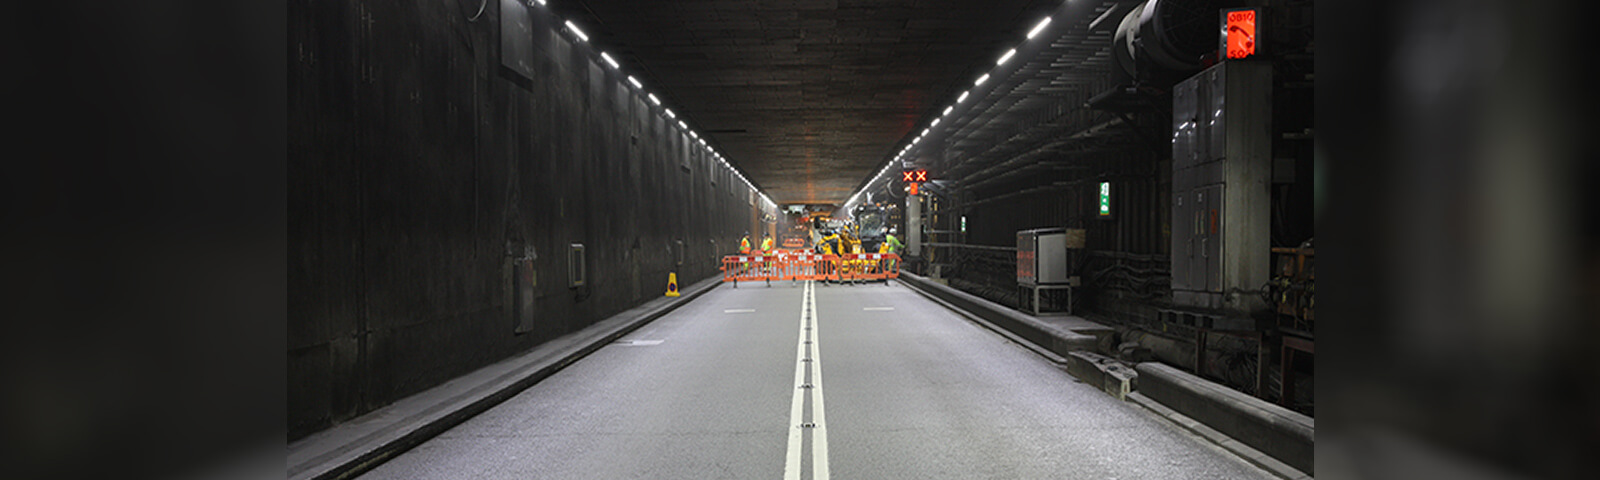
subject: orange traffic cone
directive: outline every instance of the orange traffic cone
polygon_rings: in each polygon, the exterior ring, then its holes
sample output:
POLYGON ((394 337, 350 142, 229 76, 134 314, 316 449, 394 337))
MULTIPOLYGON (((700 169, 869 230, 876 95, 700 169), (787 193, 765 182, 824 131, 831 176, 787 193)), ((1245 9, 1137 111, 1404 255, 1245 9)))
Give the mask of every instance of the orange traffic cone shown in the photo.
POLYGON ((669 272, 669 279, 665 296, 670 297, 679 297, 680 295, 676 279, 675 272, 669 272))

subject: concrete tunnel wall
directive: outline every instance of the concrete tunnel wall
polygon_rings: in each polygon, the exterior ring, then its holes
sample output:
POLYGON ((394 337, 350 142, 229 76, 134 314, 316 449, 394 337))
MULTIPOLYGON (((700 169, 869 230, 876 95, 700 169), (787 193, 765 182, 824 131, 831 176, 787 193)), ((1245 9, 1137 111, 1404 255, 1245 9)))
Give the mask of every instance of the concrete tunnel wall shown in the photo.
POLYGON ((597 53, 518 1, 490 1, 475 19, 476 5, 454 2, 292 2, 289 7, 289 225, 288 428, 291 441, 535 346, 662 295, 670 271, 684 285, 716 274, 718 256, 734 252, 745 229, 759 237, 759 198, 626 83, 626 76, 601 63, 597 53), (515 334, 513 261, 531 248, 537 255, 533 329, 515 334), (586 245, 588 285, 569 289, 567 249, 572 242, 586 245), (504 29, 502 19, 526 22, 527 30, 504 29))

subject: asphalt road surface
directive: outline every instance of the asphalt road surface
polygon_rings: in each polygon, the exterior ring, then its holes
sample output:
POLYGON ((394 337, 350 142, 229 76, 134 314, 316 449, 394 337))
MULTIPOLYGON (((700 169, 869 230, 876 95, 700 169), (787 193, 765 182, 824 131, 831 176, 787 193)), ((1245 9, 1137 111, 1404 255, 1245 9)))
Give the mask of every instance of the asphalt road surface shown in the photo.
POLYGON ((762 284, 724 285, 573 364, 500 405, 373 469, 362 479, 623 479, 630 478, 825 479, 1031 478, 1052 479, 1247 479, 1276 477, 1150 413, 1079 382, 1044 359, 930 301, 898 283, 851 286, 778 282, 762 284))

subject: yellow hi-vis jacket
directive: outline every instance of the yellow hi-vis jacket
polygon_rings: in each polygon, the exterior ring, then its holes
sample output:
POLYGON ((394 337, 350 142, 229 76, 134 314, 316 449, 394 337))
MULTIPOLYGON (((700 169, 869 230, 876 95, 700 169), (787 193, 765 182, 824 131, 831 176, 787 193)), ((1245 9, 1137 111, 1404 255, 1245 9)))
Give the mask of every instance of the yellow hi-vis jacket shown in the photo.
POLYGON ((741 240, 740 245, 740 253, 747 255, 751 253, 751 244, 748 235, 741 240))
POLYGON ((772 237, 767 237, 763 239, 761 246, 762 253, 765 255, 770 255, 774 249, 775 243, 772 237))
POLYGON ((903 247, 903 243, 896 237, 891 234, 885 236, 885 241, 880 244, 880 253, 896 253, 903 247))

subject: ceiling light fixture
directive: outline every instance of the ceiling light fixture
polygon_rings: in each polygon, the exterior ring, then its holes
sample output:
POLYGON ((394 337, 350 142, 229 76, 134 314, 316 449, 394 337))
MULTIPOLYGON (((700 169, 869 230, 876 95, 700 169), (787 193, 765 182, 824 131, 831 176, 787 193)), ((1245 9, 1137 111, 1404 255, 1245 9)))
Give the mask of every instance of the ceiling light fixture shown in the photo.
POLYGON ((636 88, 642 89, 642 84, 636 78, 632 76, 628 76, 627 80, 636 88))
POLYGON ((1051 21, 1053 19, 1050 17, 1046 17, 1038 23, 1027 35, 1027 39, 1031 39, 1044 29, 1051 21))
POLYGON ((659 100, 655 95, 651 94, 647 94, 648 99, 655 105, 659 106, 660 105, 660 101, 659 100))
POLYGON ((999 65, 1003 64, 1007 61, 1016 53, 1016 49, 1013 48, 1007 52, 1001 57, 997 60, 996 64, 999 65))
POLYGON ((608 63, 611 67, 615 69, 621 66, 611 57, 606 52, 602 52, 601 55, 602 59, 608 63))
POLYGON ((975 81, 975 86, 980 85, 986 81, 990 78, 990 74, 986 73, 980 77, 975 81))
POLYGON ((575 25, 569 20, 564 23, 580 40, 584 41, 588 41, 588 37, 575 25))
POLYGON ((964 91, 958 98, 957 103, 959 103, 965 100, 968 96, 970 92, 971 91, 964 91))

